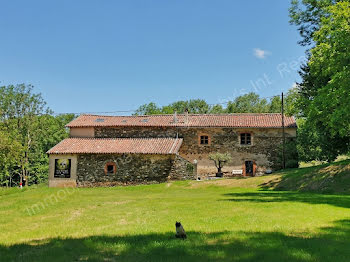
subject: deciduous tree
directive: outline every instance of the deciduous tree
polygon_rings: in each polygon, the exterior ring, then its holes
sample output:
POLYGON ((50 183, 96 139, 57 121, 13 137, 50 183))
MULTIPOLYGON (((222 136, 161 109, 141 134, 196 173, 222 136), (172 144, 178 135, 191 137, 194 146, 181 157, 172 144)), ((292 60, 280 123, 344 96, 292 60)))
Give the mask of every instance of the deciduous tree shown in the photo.
POLYGON ((67 115, 54 117, 51 110, 47 106, 40 94, 33 93, 33 86, 21 84, 15 86, 13 85, 0 87, 0 132, 1 137, 0 142, 1 154, 0 165, 3 169, 1 178, 1 183, 8 183, 8 178, 12 178, 15 175, 19 175, 19 181, 25 185, 29 182, 39 182, 47 179, 48 169, 48 161, 46 151, 51 147, 67 136, 67 132, 64 127, 66 123, 72 119, 75 115, 67 115))
POLYGON ((291 22, 299 26, 300 33, 303 38, 301 45, 313 45, 311 49, 307 50, 308 62, 301 68, 300 73, 302 80, 297 86, 299 95, 295 104, 300 116, 304 119, 298 133, 298 148, 301 159, 308 160, 314 159, 332 161, 340 154, 347 153, 350 147, 350 91, 349 87, 350 79, 349 63, 350 59, 350 37, 349 24, 350 10, 349 1, 323 0, 305 0, 301 1, 292 1, 290 12, 291 22))
POLYGON ((215 165, 218 170, 217 172, 217 176, 223 176, 222 169, 226 163, 232 159, 231 155, 228 153, 222 153, 216 152, 218 153, 213 153, 209 155, 209 159, 213 161, 215 165))

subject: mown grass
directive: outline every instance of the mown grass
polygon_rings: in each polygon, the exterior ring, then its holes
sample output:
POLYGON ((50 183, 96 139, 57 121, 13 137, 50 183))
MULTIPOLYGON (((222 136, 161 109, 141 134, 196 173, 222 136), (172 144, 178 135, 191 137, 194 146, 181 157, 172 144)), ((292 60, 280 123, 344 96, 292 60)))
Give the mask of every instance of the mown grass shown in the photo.
POLYGON ((18 189, 0 190, 0 261, 166 261, 349 261, 350 253, 350 196, 267 190, 263 186, 276 179, 278 175, 264 177, 243 179, 230 179, 206 182, 185 181, 153 185, 107 188, 83 188, 66 190, 41 187, 22 191, 18 189), (188 234, 188 240, 174 239, 175 221, 181 221, 188 234))
MULTIPOLYGON (((327 163, 326 161, 322 161, 312 160, 314 161, 306 162, 301 162, 299 163, 299 167, 303 168, 306 167, 312 167, 322 165, 327 163)), ((350 154, 346 155, 339 155, 334 162, 338 162, 350 159, 350 154)))
POLYGON ((344 160, 335 162, 323 164, 316 166, 287 170, 277 175, 275 179, 272 179, 265 184, 264 187, 269 189, 298 191, 334 194, 350 194, 350 160, 344 160))

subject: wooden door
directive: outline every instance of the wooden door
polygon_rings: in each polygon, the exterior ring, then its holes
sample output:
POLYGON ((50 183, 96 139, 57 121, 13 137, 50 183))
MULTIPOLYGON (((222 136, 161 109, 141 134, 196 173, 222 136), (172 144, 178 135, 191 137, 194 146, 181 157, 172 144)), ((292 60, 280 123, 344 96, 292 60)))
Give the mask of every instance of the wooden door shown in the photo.
POLYGON ((254 165, 253 161, 245 161, 245 175, 248 176, 252 176, 254 175, 254 171, 253 167, 254 165))

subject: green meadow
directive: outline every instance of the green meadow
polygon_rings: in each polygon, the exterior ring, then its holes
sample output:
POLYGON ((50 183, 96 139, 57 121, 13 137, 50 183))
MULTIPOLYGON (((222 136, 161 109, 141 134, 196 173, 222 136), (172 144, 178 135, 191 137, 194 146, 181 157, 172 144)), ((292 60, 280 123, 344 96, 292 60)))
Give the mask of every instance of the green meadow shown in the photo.
MULTIPOLYGON (((188 181, 124 187, 63 189, 49 188, 43 185, 21 190, 16 188, 0 190, 0 261, 170 261, 350 261, 350 196, 346 194, 315 193, 296 191, 279 191, 278 182, 284 187, 297 176, 310 178, 310 173, 316 174, 315 166, 307 169, 291 170, 282 174, 251 178, 224 179, 213 181, 188 181), (174 238, 176 221, 181 221, 187 233, 188 239, 182 240, 174 238)), ((343 173, 343 168, 348 166, 348 161, 339 167, 343 173)), ((328 167, 323 165, 318 171, 328 167)))

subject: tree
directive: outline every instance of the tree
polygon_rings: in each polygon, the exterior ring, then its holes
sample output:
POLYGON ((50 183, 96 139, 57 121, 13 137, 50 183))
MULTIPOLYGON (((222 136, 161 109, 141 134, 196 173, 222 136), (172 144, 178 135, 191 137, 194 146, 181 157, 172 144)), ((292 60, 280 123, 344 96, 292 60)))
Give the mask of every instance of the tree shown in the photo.
POLYGON ((29 172, 31 175, 29 182, 32 184, 34 183, 38 184, 47 180, 48 172, 48 157, 46 152, 60 141, 67 137, 68 137, 68 132, 64 126, 71 121, 76 116, 73 114, 63 114, 57 116, 47 115, 43 115, 38 117, 38 121, 40 124, 40 128, 38 131, 37 139, 30 153, 30 159, 29 172))
MULTIPOLYGON (((196 114, 206 114, 211 113, 211 114, 234 113, 281 113, 281 95, 274 96, 270 101, 264 98, 260 98, 258 94, 252 92, 247 94, 236 97, 233 101, 228 101, 226 108, 225 108, 220 104, 209 105, 205 100, 199 99, 193 99, 185 101, 177 101, 165 106, 160 107, 153 102, 140 106, 136 111, 134 115, 143 115, 166 114, 174 114, 175 112, 183 114, 187 109, 189 113, 196 114)), ((298 103, 299 93, 298 88, 294 87, 287 92, 285 99, 285 111, 287 115, 296 115, 300 114, 299 109, 296 105, 298 103)))
POLYGON ((320 127, 316 127, 312 124, 305 118, 297 119, 298 127, 297 148, 299 160, 307 162, 312 160, 325 161, 329 162, 334 161, 337 157, 339 155, 347 152, 348 148, 349 140, 348 138, 345 139, 337 136, 333 137, 322 128, 320 127))
POLYGON ((225 164, 226 163, 232 159, 231 155, 228 153, 220 153, 216 152, 218 153, 213 153, 209 155, 209 159, 213 161, 215 165, 218 170, 217 174, 216 175, 220 177, 222 177, 223 176, 222 169, 225 164))
POLYGON ((161 110, 155 103, 151 102, 152 103, 142 105, 135 111, 134 115, 148 115, 161 114, 161 110))
MULTIPOLYGON (((290 23, 298 26, 298 30, 302 38, 302 40, 298 43, 304 46, 311 45, 313 42, 313 36, 314 32, 318 31, 319 29, 322 18, 326 17, 329 13, 327 8, 335 4, 340 1, 340 0, 292 0, 290 10, 289 8, 290 23)), ((342 0, 343 2, 348 0, 342 0)))
POLYGON ((327 8, 328 16, 321 19, 319 30, 313 33, 313 40, 316 46, 311 49, 308 64, 303 66, 300 74, 302 78, 302 82, 298 84, 299 94, 299 108, 305 120, 301 128, 299 128, 299 141, 304 139, 304 142, 312 141, 311 146, 310 143, 305 143, 303 148, 299 147, 302 158, 310 159, 310 156, 315 157, 319 160, 333 161, 339 154, 343 154, 348 152, 350 148, 350 91, 349 87, 350 79, 350 71, 348 67, 350 59, 350 27, 349 23, 350 15, 350 3, 346 2, 341 2, 327 8))
POLYGON ((20 155, 23 150, 21 144, 16 141, 12 139, 4 132, 0 130, 0 186, 12 186, 12 182, 14 174, 21 175, 17 172, 20 170, 18 164, 20 161, 20 155))
POLYGON ((165 114, 172 114, 176 112, 181 114, 188 110, 189 113, 196 114, 206 114, 211 112, 211 107, 205 100, 199 99, 190 99, 192 100, 184 101, 177 101, 168 105, 161 107, 157 106, 154 102, 140 106, 136 111, 134 115, 144 115, 165 114))
POLYGON ((48 175, 48 159, 45 152, 69 134, 64 127, 75 115, 64 115, 55 117, 51 115, 52 111, 47 106, 40 94, 33 93, 33 86, 21 84, 16 86, 12 85, 0 87, 0 147, 1 151, 0 156, 0 179, 2 184, 7 184, 15 175, 20 177, 15 182, 23 182, 24 186, 30 183, 36 183, 46 180, 48 175))
POLYGON ((184 101, 178 101, 171 104, 162 108, 162 113, 169 113, 171 114, 175 112, 180 113, 184 113, 187 109, 189 113, 196 114, 205 114, 210 112, 210 107, 205 100, 199 99, 190 99, 192 100, 184 101))
POLYGON ((210 111, 210 107, 205 100, 201 99, 190 99, 188 103, 188 109, 190 113, 199 114, 208 114, 210 111))
POLYGON ((217 105, 213 105, 210 110, 210 113, 213 114, 221 114, 225 112, 225 110, 221 104, 215 104, 217 105))
POLYGON ((237 97, 234 101, 228 103, 226 110, 227 113, 264 113, 269 112, 269 105, 267 100, 263 98, 264 99, 260 99, 259 95, 253 92, 237 97))
POLYGON ((32 94, 33 86, 21 84, 15 86, 11 85, 7 87, 0 87, 0 107, 1 113, 0 118, 2 121, 3 127, 13 139, 19 141, 23 150, 19 164, 21 169, 20 182, 26 184, 30 175, 28 171, 29 165, 29 154, 36 139, 35 138, 38 133, 38 128, 40 128, 37 116, 42 114, 46 114, 50 112, 40 94, 32 94))
POLYGON ((350 72, 348 67, 350 56, 349 14, 350 10, 349 1, 323 0, 305 0, 301 1, 293 1, 290 11, 291 23, 298 25, 303 38, 302 45, 315 45, 307 51, 308 62, 301 67, 300 74, 302 80, 297 86, 298 96, 295 103, 298 114, 303 120, 298 132, 298 148, 300 159, 305 160, 310 160, 314 159, 332 161, 340 154, 347 153, 350 147, 350 126, 349 122, 350 110, 349 102, 350 98, 350 91, 348 85, 350 81, 350 72))
POLYGON ((340 2, 335 5, 328 8, 330 15, 322 19, 320 29, 314 33, 314 40, 316 45, 311 51, 311 56, 308 64, 310 68, 310 74, 314 76, 318 76, 322 79, 325 75, 329 80, 325 84, 318 87, 313 98, 310 102, 307 108, 309 117, 316 125, 319 124, 325 126, 331 135, 343 137, 350 136, 350 90, 349 86, 350 80, 350 70, 349 66, 350 60, 350 2, 340 2))
POLYGON ((269 108, 269 112, 272 113, 281 112, 281 105, 282 103, 281 96, 274 96, 270 101, 269 108))

